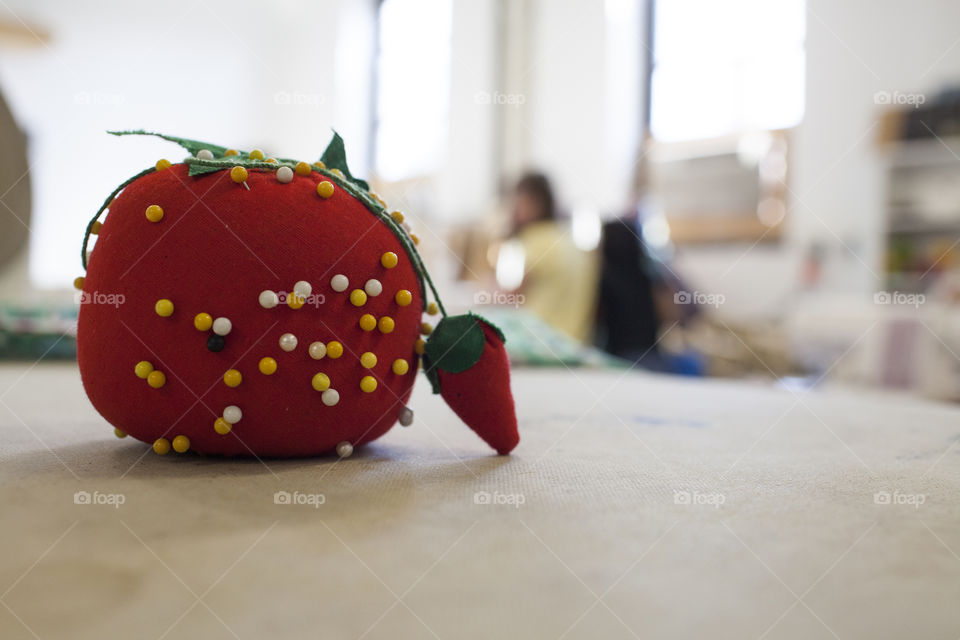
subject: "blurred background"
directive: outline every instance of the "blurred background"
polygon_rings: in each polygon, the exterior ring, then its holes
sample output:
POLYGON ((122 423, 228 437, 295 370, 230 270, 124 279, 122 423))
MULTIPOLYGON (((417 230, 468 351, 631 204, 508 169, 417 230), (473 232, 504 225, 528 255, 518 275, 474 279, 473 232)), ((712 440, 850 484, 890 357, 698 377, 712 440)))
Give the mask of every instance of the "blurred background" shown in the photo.
POLYGON ((505 326, 514 363, 541 366, 634 366, 683 375, 748 377, 804 387, 829 383, 886 387, 953 401, 960 398, 960 4, 946 0, 727 0, 348 0, 262 2, 197 0, 154 3, 5 0, 0 8, 0 254, 0 357, 27 359, 72 357, 76 306, 71 284, 80 269, 80 246, 86 222, 116 185, 161 157, 180 160, 178 148, 154 139, 114 138, 105 130, 139 128, 314 161, 335 129, 346 139, 351 168, 405 216, 421 240, 420 249, 454 308, 471 306, 505 326))

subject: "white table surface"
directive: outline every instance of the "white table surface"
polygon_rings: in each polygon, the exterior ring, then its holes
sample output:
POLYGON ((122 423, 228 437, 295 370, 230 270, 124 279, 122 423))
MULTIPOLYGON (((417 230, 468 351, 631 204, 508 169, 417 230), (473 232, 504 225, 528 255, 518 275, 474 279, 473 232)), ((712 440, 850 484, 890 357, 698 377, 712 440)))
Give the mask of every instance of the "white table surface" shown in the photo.
POLYGON ((158 457, 133 439, 117 440, 85 399, 74 365, 0 365, 0 493, 1 497, 0 638, 641 638, 958 638, 960 630, 960 409, 883 394, 795 393, 743 383, 678 379, 617 371, 520 370, 513 379, 523 440, 513 456, 495 457, 420 380, 412 402, 417 418, 411 429, 398 427, 348 460, 230 461, 188 455, 158 457), (274 504, 276 491, 324 496, 320 506, 274 504), (74 504, 75 492, 123 497, 121 506, 74 504), (488 492, 496 504, 476 504, 477 492, 488 492))

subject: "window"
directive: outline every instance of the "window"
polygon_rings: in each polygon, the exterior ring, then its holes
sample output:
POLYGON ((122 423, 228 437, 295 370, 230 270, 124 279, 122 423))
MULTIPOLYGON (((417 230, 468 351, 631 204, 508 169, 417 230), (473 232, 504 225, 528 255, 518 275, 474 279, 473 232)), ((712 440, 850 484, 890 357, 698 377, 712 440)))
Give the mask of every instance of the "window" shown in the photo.
POLYGON ((658 0, 654 9, 654 47, 651 82, 651 132, 656 139, 664 142, 709 138, 755 130, 786 128, 798 124, 803 117, 805 73, 805 0, 658 0))
POLYGON ((379 58, 377 64, 377 95, 376 166, 378 174, 386 180, 399 180, 431 173, 440 167, 446 151, 446 131, 444 127, 449 110, 452 13, 452 0, 384 0, 380 9, 379 58))

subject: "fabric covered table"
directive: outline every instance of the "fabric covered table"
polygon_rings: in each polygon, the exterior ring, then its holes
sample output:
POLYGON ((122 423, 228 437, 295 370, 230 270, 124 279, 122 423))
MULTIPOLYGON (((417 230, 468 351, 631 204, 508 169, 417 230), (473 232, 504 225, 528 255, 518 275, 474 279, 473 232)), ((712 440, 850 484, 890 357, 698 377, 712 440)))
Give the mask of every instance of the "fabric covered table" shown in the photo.
POLYGON ((670 637, 757 638, 957 638, 960 634, 960 409, 883 394, 832 392, 799 393, 746 383, 683 380, 622 371, 517 370, 514 383, 523 440, 511 457, 495 457, 420 380, 412 402, 417 419, 345 460, 231 461, 187 455, 158 457, 143 443, 117 439, 84 398, 74 365, 0 366, 2 557, 0 567, 1 638, 647 638, 670 637))

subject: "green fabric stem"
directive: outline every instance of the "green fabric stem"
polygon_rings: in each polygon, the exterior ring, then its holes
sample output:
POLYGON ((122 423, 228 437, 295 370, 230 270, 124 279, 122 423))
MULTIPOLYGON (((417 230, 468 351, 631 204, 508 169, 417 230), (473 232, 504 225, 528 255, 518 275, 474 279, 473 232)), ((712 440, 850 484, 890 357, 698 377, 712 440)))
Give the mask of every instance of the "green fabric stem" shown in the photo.
POLYGON ((156 167, 150 167, 130 178, 117 187, 106 199, 103 204, 87 224, 83 240, 81 251, 81 261, 83 269, 87 269, 87 248, 93 225, 107 208, 117 195, 128 185, 144 176, 156 171, 156 167))
POLYGON ((325 164, 328 169, 336 168, 343 172, 346 177, 357 184, 365 190, 369 192, 369 186, 367 182, 354 177, 350 172, 347 164, 345 146, 342 138, 335 130, 333 138, 319 160, 325 164))

